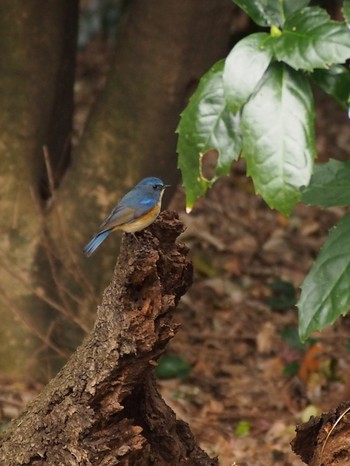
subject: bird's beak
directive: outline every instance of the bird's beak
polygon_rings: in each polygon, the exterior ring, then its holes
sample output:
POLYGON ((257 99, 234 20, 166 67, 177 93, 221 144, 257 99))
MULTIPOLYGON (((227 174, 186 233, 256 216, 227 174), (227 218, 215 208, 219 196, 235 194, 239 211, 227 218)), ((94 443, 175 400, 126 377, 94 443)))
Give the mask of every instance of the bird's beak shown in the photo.
POLYGON ((171 187, 171 185, 164 185, 163 188, 164 191, 165 189, 171 187))

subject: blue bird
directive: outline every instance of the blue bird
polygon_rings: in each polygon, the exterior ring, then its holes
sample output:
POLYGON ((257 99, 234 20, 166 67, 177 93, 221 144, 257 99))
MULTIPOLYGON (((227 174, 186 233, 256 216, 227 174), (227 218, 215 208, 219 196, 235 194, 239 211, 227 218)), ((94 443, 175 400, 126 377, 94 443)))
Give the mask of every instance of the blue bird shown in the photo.
POLYGON ((165 185, 159 178, 153 177, 147 177, 142 180, 131 190, 124 196, 101 225, 97 232, 83 250, 86 256, 91 256, 94 252, 112 231, 119 230, 132 233, 142 230, 151 224, 156 218, 160 211, 162 198, 164 191, 170 185, 165 185))

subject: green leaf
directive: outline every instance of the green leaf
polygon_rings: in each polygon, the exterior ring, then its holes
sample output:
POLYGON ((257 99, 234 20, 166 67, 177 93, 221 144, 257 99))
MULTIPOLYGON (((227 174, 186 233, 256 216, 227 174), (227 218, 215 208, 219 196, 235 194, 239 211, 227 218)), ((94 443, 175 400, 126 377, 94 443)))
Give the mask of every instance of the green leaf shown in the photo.
POLYGON ((249 434, 251 430, 251 424, 249 421, 245 421, 241 420, 237 425, 234 432, 237 437, 243 437, 249 434))
POLYGON ((261 26, 282 26, 287 16, 309 4, 309 0, 237 0, 233 0, 254 22, 261 26))
POLYGON ((295 360, 285 364, 284 368, 283 369, 283 375, 287 377, 292 377, 298 374, 300 367, 300 362, 295 360))
POLYGON ((342 10, 345 20, 348 23, 346 24, 350 24, 350 0, 343 0, 343 5, 342 10))
POLYGON ((300 69, 311 71, 316 68, 327 68, 336 63, 344 63, 350 56, 350 33, 346 24, 331 20, 328 14, 324 9, 317 7, 307 7, 298 11, 286 20, 282 33, 279 37, 271 37, 269 41, 274 50, 275 56, 278 61, 283 61, 288 64, 296 70, 300 69))
POLYGON ((156 377, 160 379, 178 378, 183 379, 187 377, 191 369, 191 365, 186 361, 182 358, 178 356, 165 355, 159 358, 158 365, 155 370, 156 377))
POLYGON ((281 13, 281 8, 279 4, 276 0, 233 0, 235 4, 237 4, 255 23, 261 26, 270 26, 274 24, 279 26, 283 24, 283 19, 281 13))
POLYGON ((326 163, 315 165, 315 169, 309 184, 306 188, 302 188, 302 194, 301 199, 303 203, 311 205, 317 205, 323 207, 341 206, 350 205, 350 161, 345 161, 343 162, 331 159, 326 163))
POLYGON ((336 227, 332 229, 321 251, 311 269, 302 286, 301 298, 298 304, 299 312, 299 332, 302 341, 305 341, 313 331, 321 330, 326 326, 333 323, 340 315, 344 315, 348 312, 350 305, 350 240, 350 214, 348 213, 343 218, 336 227))
POLYGON ((186 201, 188 209, 192 208, 197 197, 204 195, 206 191, 216 180, 218 176, 228 174, 233 161, 238 159, 241 149, 240 115, 232 115, 227 105, 224 95, 222 76, 223 72, 224 62, 220 61, 213 66, 202 78, 197 89, 191 98, 189 104, 181 115, 181 119, 177 131, 179 135, 177 149, 179 156, 178 166, 181 170, 187 197, 186 201), (201 156, 209 150, 217 150, 219 154, 214 178, 210 180, 205 179, 201 172, 201 156))
POLYGON ((274 280, 269 286, 273 293, 268 299, 268 303, 271 309, 274 310, 281 311, 289 309, 295 305, 297 301, 295 288, 293 284, 289 282, 282 280, 274 280))
POLYGON ((290 326, 292 325, 282 328, 281 332, 281 336, 282 340, 286 342, 290 347, 300 351, 304 350, 306 346, 305 343, 301 342, 297 327, 295 326, 290 326))
POLYGON ((264 42, 270 35, 262 32, 260 33, 252 34, 246 37, 236 44, 226 59, 223 75, 223 80, 225 96, 229 107, 234 114, 246 103, 249 98, 268 67, 272 57, 272 49, 264 47, 264 42))
POLYGON ((330 95, 344 108, 348 111, 350 104, 350 73, 348 69, 341 65, 333 65, 327 70, 323 70, 319 69, 314 71, 311 76, 318 86, 325 92, 330 95))
POLYGON ((242 116, 243 154, 247 161, 247 172, 253 179, 256 191, 260 194, 271 208, 275 208, 286 215, 290 214, 294 206, 300 199, 300 187, 308 184, 311 176, 313 160, 315 154, 314 131, 314 115, 313 98, 309 83, 305 76, 280 63, 275 63, 270 66, 253 95, 243 109, 242 116))
POLYGON ((307 6, 310 2, 310 0, 282 0, 281 4, 282 4, 284 11, 284 16, 287 18, 293 14, 297 11, 302 9, 307 6))

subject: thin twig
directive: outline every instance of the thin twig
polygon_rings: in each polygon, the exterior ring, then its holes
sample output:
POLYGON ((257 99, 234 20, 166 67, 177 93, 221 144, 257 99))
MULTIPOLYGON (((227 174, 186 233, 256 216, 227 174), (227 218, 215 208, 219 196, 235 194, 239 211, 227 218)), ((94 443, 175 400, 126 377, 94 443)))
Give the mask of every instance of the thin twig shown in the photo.
POLYGON ((4 270, 10 275, 24 285, 25 288, 29 291, 35 296, 63 315, 67 318, 72 319, 74 323, 87 333, 88 329, 74 314, 72 315, 62 306, 61 306, 55 301, 50 298, 42 291, 36 289, 31 285, 29 281, 22 273, 20 269, 16 268, 14 264, 11 264, 11 268, 2 262, 0 262, 0 267, 4 270), (15 268, 17 269, 15 271, 11 270, 15 268))
POLYGON ((69 263, 73 266, 73 270, 76 274, 72 273, 76 279, 78 283, 80 283, 82 287, 94 302, 96 299, 96 297, 94 289, 91 283, 87 280, 85 275, 82 271, 78 261, 76 255, 71 248, 70 244, 65 227, 64 228, 65 223, 62 218, 61 210, 58 205, 57 212, 58 225, 60 230, 61 236, 64 239, 66 250, 68 253, 71 262, 69 263))
POLYGON ((325 440, 321 450, 319 461, 319 465, 321 466, 322 458, 324 451, 326 445, 330 436, 343 417, 350 411, 350 405, 337 419, 335 423, 333 424, 331 429, 328 433, 325 440))
MULTIPOLYGON (((58 225, 61 235, 64 240, 66 249, 68 253, 74 268, 72 274, 76 280, 94 300, 95 298, 95 294, 91 283, 87 280, 85 276, 82 272, 78 262, 76 259, 76 256, 71 249, 69 241, 64 227, 65 223, 62 218, 61 213, 60 207, 58 204, 56 207, 56 216, 58 221, 58 225), (76 274, 75 276, 74 271, 76 274)), ((53 173, 50 161, 49 154, 47 146, 43 146, 43 151, 45 163, 46 168, 51 192, 52 199, 55 200, 55 190, 53 173)))
POLYGON ((0 403, 6 404, 10 404, 14 406, 19 408, 23 408, 25 402, 12 399, 8 399, 7 397, 0 396, 0 403))
POLYGON ((50 161, 48 148, 45 144, 43 147, 43 152, 45 164, 45 166, 48 178, 50 191, 51 196, 54 200, 55 194, 55 187, 53 173, 50 161))
MULTIPOLYGON (((52 277, 54 281, 60 298, 63 304, 66 309, 67 316, 71 316, 72 320, 75 315, 73 311, 70 307, 69 303, 66 298, 65 291, 64 287, 59 279, 56 271, 55 260, 60 260, 54 253, 51 248, 47 236, 44 231, 43 238, 44 244, 51 272, 52 277)), ((38 213, 39 217, 42 218, 41 210, 36 200, 35 194, 33 190, 34 189, 30 189, 34 204, 38 213)), ((60 261, 68 275, 71 275, 75 280, 75 277, 66 265, 60 261)), ((79 323, 79 327, 83 328, 84 324, 83 324, 75 317, 79 323)), ((70 298, 72 295, 70 292, 70 298)))
POLYGON ((51 341, 47 339, 47 337, 40 332, 37 327, 32 325, 23 315, 22 312, 10 298, 6 294, 3 289, 0 288, 0 296, 5 303, 10 309, 21 321, 28 329, 49 347, 62 357, 67 359, 69 356, 69 354, 62 351, 56 344, 51 341))
MULTIPOLYGON (((52 276, 56 285, 57 290, 60 298, 69 315, 73 315, 73 311, 71 310, 68 302, 60 286, 59 285, 59 281, 57 280, 56 269, 54 262, 52 259, 53 256, 47 236, 44 231, 43 237, 44 242, 48 260, 51 271, 52 276)), ((30 190, 33 199, 34 205, 41 219, 43 218, 40 207, 37 202, 35 194, 33 189, 30 190)), ((48 152, 44 150, 44 156, 48 152)), ((50 163, 45 159, 45 163, 50 163)), ((43 229, 44 230, 44 226, 43 229)))

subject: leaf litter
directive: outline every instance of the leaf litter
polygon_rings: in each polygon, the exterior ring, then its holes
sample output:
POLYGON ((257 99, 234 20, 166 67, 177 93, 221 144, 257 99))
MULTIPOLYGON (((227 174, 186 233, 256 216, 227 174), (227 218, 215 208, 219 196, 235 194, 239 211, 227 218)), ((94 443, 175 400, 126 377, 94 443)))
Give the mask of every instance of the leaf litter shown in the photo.
MULTIPOLYGON (((326 237, 328 231, 345 212, 341 209, 324 210, 298 205, 289 220, 269 209, 261 199, 253 194, 250 182, 244 175, 244 164, 236 164, 230 176, 219 180, 205 198, 198 200, 190 216, 183 211, 183 194, 180 188, 170 208, 183 212, 180 217, 188 228, 181 239, 189 245, 195 268, 194 285, 181 301, 178 312, 181 329, 169 346, 168 353, 180 356, 193 367, 186 380, 173 379, 159 382, 161 393, 180 418, 188 422, 201 445, 209 454, 218 456, 220 466, 258 466, 281 465, 300 466, 304 463, 291 451, 290 443, 294 436, 296 424, 335 406, 350 395, 349 358, 348 349, 350 318, 344 317, 332 327, 326 329, 307 345, 292 342, 297 334, 297 308, 293 306, 303 280, 326 237), (288 290, 289 307, 278 310, 271 306, 271 297, 275 298, 274 293, 283 293, 284 288, 288 290), (295 329, 294 336, 286 338, 283 333, 286 328, 295 329), (273 286, 276 281, 288 286, 273 286), (295 362, 295 370, 287 369, 295 362), (295 297, 289 294, 294 288, 295 297)), ((285 299, 278 296, 277 302, 288 303, 285 299)))

